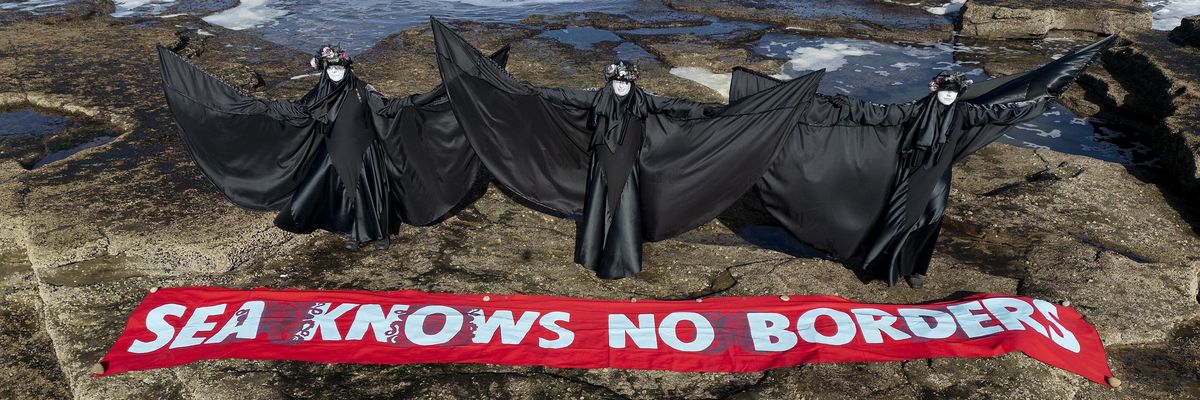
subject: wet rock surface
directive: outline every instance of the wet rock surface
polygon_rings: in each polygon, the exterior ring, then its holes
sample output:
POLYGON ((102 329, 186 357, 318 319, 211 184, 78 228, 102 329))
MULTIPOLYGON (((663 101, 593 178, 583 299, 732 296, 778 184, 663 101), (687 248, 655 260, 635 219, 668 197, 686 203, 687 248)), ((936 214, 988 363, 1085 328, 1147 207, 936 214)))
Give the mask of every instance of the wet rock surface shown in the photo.
POLYGON ((1021 38, 1044 37, 1056 30, 1068 34, 1075 32, 1089 32, 1101 34, 1110 34, 1125 31, 1150 30, 1152 20, 1151 12, 1144 7, 1142 0, 1112 0, 1090 1, 1062 0, 1027 2, 1016 0, 969 0, 964 7, 961 22, 963 36, 987 38, 1021 38))
POLYGON ((15 161, 27 169, 37 168, 49 163, 60 160, 80 151, 103 144, 113 139, 118 134, 101 122, 93 121, 86 117, 68 117, 29 108, 19 108, 6 111, 0 108, 0 162, 15 161))
MULTIPOLYGON (((845 1, 820 1, 806 2, 727 0, 685 0, 668 2, 670 7, 677 10, 712 15, 728 19, 756 21, 782 26, 788 29, 809 32, 820 32, 842 36, 890 40, 905 40, 937 42, 946 40, 953 35, 952 20, 937 15, 933 15, 921 8, 896 2, 861 0, 845 1)), ((924 2, 904 2, 911 4, 924 4, 924 2)))
POLYGON ((1080 82, 1090 93, 1086 99, 1094 104, 1100 116, 1136 126, 1136 130, 1158 155, 1167 180, 1196 196, 1200 191, 1200 127, 1200 99, 1197 88, 1200 83, 1200 70, 1195 67, 1200 61, 1200 49, 1178 45, 1169 41, 1164 32, 1136 32, 1122 35, 1122 42, 1108 51, 1100 68, 1093 68, 1080 82))
MULTIPOLYGON (((888 288, 880 281, 862 282, 854 272, 833 261, 792 256, 748 243, 731 230, 736 219, 728 215, 684 235, 646 246, 645 272, 620 281, 604 281, 572 263, 574 224, 526 209, 493 188, 480 200, 436 227, 404 227, 389 250, 345 250, 336 234, 290 235, 271 226, 273 215, 237 209, 206 183, 185 152, 161 97, 154 43, 168 45, 220 78, 264 98, 296 98, 311 86, 306 55, 241 32, 226 30, 188 16, 137 22, 99 18, 20 20, 0 26, 0 43, 15 42, 18 54, 44 54, 29 61, 0 56, 0 85, 3 104, 27 104, 89 116, 112 126, 119 136, 111 142, 30 171, 11 158, 0 163, 0 349, 22 355, 0 363, 0 397, 75 398, 516 398, 855 398, 880 395, 907 398, 1190 398, 1197 393, 1200 256, 1194 201, 1146 171, 1078 156, 995 144, 966 160, 956 171, 948 218, 924 289, 888 288), (310 363, 221 360, 95 379, 87 371, 112 344, 129 314, 149 288, 191 285, 370 290, 412 289, 436 292, 541 294, 606 299, 634 297, 664 299, 797 293, 828 294, 865 302, 910 303, 942 299, 964 292, 1011 293, 1070 303, 1095 324, 1109 350, 1113 371, 1126 382, 1117 392, 1015 353, 992 359, 941 359, 904 362, 808 365, 740 375, 473 365, 334 365, 310 363)), ((817 27, 823 18, 776 7, 757 12, 753 2, 677 1, 671 8, 763 24, 762 28, 728 36, 632 33, 627 31, 681 27, 699 20, 673 17, 649 21, 608 15, 532 20, 520 25, 453 23, 468 40, 487 51, 513 43, 509 68, 518 78, 546 86, 595 87, 604 83, 597 71, 619 51, 615 42, 578 47, 542 35, 543 31, 580 26, 608 30, 652 53, 639 84, 659 94, 722 102, 712 89, 669 73, 675 67, 695 67, 723 73, 736 64, 774 71, 781 62, 756 56, 749 47, 763 32, 794 24, 817 27)), ((1182 65, 1189 53, 1167 53, 1165 32, 1132 35, 1074 90, 1072 108, 1093 106, 1095 113, 1153 111, 1141 118, 1183 131, 1197 78, 1182 65), (1164 72, 1135 80, 1126 71, 1145 64, 1164 72), (1148 100, 1161 90, 1174 113, 1148 100)), ((359 76, 394 97, 428 90, 439 82, 428 28, 414 28, 383 39, 355 61, 359 76)), ((874 21, 864 13, 846 12, 848 20, 861 20, 872 29, 818 31, 855 37, 896 37, 917 31, 916 27, 874 21)), ((922 8, 877 2, 850 2, 901 16, 922 8)), ((1039 61, 990 61, 989 71, 1018 72, 1039 61)), ((931 36, 949 35, 950 22, 935 22, 931 36)))
POLYGON ((1183 19, 1180 25, 1170 32, 1169 37, 1172 41, 1180 45, 1195 47, 1200 47, 1200 16, 1192 16, 1183 19))

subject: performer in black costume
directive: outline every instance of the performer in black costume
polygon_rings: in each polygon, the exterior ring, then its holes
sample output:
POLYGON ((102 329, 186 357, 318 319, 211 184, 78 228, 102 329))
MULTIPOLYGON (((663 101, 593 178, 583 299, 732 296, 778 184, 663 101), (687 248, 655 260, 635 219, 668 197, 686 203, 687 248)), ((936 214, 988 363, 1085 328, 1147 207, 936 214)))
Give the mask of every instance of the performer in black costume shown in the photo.
POLYGON ((641 210, 639 204, 638 170, 636 160, 643 141, 644 121, 649 114, 666 114, 686 118, 704 117, 705 105, 687 100, 650 95, 637 86, 638 71, 636 65, 622 61, 606 66, 604 73, 606 85, 595 91, 532 87, 534 91, 549 100, 581 109, 590 109, 588 127, 595 130, 590 145, 590 163, 582 219, 577 221, 575 259, 577 263, 595 271, 600 278, 615 279, 639 272, 642 260, 641 210))
POLYGON ((821 78, 819 73, 772 88, 725 107, 647 94, 636 84, 638 69, 628 62, 618 62, 605 68, 606 85, 597 91, 537 87, 516 80, 495 63, 487 59, 439 21, 432 21, 440 68, 453 108, 473 146, 500 186, 524 202, 545 212, 577 218, 576 261, 608 279, 625 277, 641 270, 641 242, 661 240, 705 223, 746 192, 763 173, 790 126, 794 126, 821 78))
MULTIPOLYGON (((839 259, 882 274, 891 287, 902 276, 914 287, 922 287, 948 201, 953 164, 1001 137, 1011 125, 1037 117, 1045 110, 1050 100, 1059 94, 1114 41, 1112 36, 1029 72, 990 80, 972 86, 959 74, 940 74, 930 83, 932 94, 911 103, 885 105, 858 101, 842 96, 814 98, 800 129, 785 142, 783 151, 756 188, 769 212, 798 239, 839 259)), ((731 100, 779 84, 775 79, 738 69, 734 75, 731 100)))
MULTIPOLYGON (((323 45, 311 61, 311 66, 322 72, 319 83, 298 102, 258 100, 208 74, 170 50, 158 46, 167 100, 189 152, 208 179, 236 205, 255 210, 280 210, 274 224, 288 232, 307 233, 319 229, 346 234, 349 249, 374 240, 377 246, 385 249, 402 221, 420 226, 435 223, 478 195, 482 174, 478 160, 460 128, 441 87, 427 93, 389 100, 353 74, 351 57, 336 46, 323 45)), ((500 64, 506 61, 507 47, 493 55, 500 64)))

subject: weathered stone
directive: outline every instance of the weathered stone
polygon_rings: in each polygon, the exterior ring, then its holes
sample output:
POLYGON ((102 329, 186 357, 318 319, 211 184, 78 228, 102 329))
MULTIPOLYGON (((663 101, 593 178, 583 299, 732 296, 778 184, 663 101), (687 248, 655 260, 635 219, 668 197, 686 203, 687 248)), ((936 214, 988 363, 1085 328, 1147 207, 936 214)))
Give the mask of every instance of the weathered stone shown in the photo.
POLYGON ((1183 46, 1200 47, 1200 16, 1189 16, 1181 20, 1181 25, 1173 29, 1169 34, 1170 40, 1178 44, 1183 46))
POLYGON ((1043 37, 1054 31, 1078 31, 1108 34, 1131 30, 1150 30, 1152 19, 1151 12, 1143 7, 1141 0, 1105 0, 1097 1, 1057 0, 1032 3, 1015 0, 969 0, 964 7, 961 22, 962 28, 960 33, 965 36, 988 38, 1020 38, 1043 37))
POLYGON ((1200 263, 1188 264, 1154 264, 1140 263, 1113 251, 1087 243, 1048 243, 1042 248, 1054 250, 1036 250, 1029 255, 1028 277, 1023 284, 1023 294, 1033 297, 1053 300, 1066 299, 1090 321, 1095 324, 1103 342, 1108 345, 1152 343, 1165 340, 1170 330, 1178 324, 1200 316, 1200 306, 1194 299, 1197 286, 1197 274, 1200 270, 1200 263))
POLYGON ((1081 84, 1089 93, 1089 99, 1099 107, 1098 117, 1121 122, 1142 141, 1150 146, 1170 183, 1183 189, 1180 195, 1187 197, 1176 201, 1188 203, 1200 196, 1200 91, 1200 71, 1193 65, 1200 65, 1200 49, 1192 47, 1180 47, 1170 42, 1160 33, 1146 32, 1125 34, 1121 43, 1104 54, 1103 62, 1086 75, 1081 84))
POLYGON ((1200 319, 1194 319, 1178 326, 1169 332, 1169 336, 1165 342, 1132 345, 1112 346, 1108 347, 1108 355, 1114 375, 1122 382, 1118 391, 1096 385, 1083 385, 1076 398, 1200 398, 1200 380, 1196 379, 1196 372, 1200 366, 1200 319))
POLYGON ((44 306, 37 290, 37 279, 23 250, 12 241, 0 239, 0 355, 0 383, 0 397, 15 399, 29 398, 50 399, 70 398, 70 388, 59 366, 53 345, 46 331, 42 316, 44 306))
MULTIPOLYGON (((437 292, 541 294, 606 299, 689 299, 716 296, 829 294, 867 302, 910 303, 948 298, 962 291, 1027 294, 1055 301, 1070 299, 1103 333, 1113 347, 1114 367, 1126 392, 1161 398, 1197 371, 1195 347, 1196 265, 1192 250, 1200 245, 1183 204, 1123 167, 1075 156, 995 145, 966 160, 957 171, 948 219, 924 289, 890 288, 834 261, 793 256, 761 247, 737 235, 740 215, 728 215, 677 238, 647 245, 644 273, 623 280, 605 281, 573 263, 574 223, 528 210, 495 189, 455 216, 434 227, 403 227, 389 250, 345 250, 334 234, 290 235, 273 228, 270 214, 238 210, 205 182, 184 151, 162 101, 152 44, 180 45, 193 62, 227 80, 256 76, 243 82, 263 98, 296 98, 311 86, 312 79, 288 79, 306 71, 308 55, 238 32, 210 26, 192 16, 164 21, 78 20, 63 24, 21 22, 0 26, 0 44, 11 39, 25 52, 45 54, 45 63, 0 58, 0 68, 17 75, 0 74, 0 101, 41 101, 44 107, 79 108, 124 125, 116 141, 39 170, 25 171, 18 164, 0 162, 0 238, 28 251, 19 258, 22 284, 2 279, 11 270, 0 263, 0 290, 16 290, 25 307, 0 318, 28 331, 43 329, 27 346, 31 361, 13 368, 0 364, 0 385, 27 377, 26 367, 46 378, 21 382, 19 394, 92 398, 463 398, 769 397, 773 398, 950 397, 1106 398, 1118 393, 1018 354, 991 359, 808 365, 759 373, 713 374, 476 365, 366 365, 234 360, 205 361, 174 368, 92 379, 89 369, 113 343, 127 316, 150 288, 192 285, 384 290, 411 289, 437 292), (1128 307, 1114 302, 1141 296, 1128 307), (1131 313, 1131 306, 1147 307, 1151 312, 1131 313), (197 29, 215 33, 200 40, 197 29), (1138 286, 1121 288, 1124 278, 1138 286)), ((468 39, 486 51, 512 42, 511 72, 520 79, 547 86, 588 87, 603 84, 597 71, 612 55, 610 47, 581 50, 539 36, 529 26, 457 23, 468 39)), ((356 72, 387 94, 398 96, 427 90, 439 82, 428 28, 415 28, 384 39, 357 59, 356 72)), ((672 66, 694 66, 719 69, 738 62, 697 53, 736 57, 745 42, 721 43, 681 36, 666 40, 631 38, 658 56, 645 64, 644 87, 664 95, 713 99, 710 89, 667 73, 672 66)), ((630 21, 607 17, 595 23, 616 26, 630 21)), ((889 28, 881 36, 908 31, 889 28)))

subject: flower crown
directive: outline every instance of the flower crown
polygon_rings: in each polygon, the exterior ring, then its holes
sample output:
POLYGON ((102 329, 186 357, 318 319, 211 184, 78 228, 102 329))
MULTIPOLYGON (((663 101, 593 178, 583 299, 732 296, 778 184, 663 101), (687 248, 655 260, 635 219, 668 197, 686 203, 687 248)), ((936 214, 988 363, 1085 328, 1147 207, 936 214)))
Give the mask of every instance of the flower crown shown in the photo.
POLYGON ((322 45, 310 61, 310 65, 315 69, 322 70, 333 65, 340 65, 348 68, 352 63, 352 59, 347 51, 341 49, 340 45, 327 45, 322 45))
POLYGON ((616 80, 631 82, 638 80, 638 68, 635 64, 619 61, 615 64, 611 64, 606 67, 604 73, 605 78, 607 81, 616 80))
POLYGON ((965 74, 960 72, 951 72, 945 71, 934 77, 929 83, 930 92, 934 92, 942 90, 948 90, 962 92, 974 82, 965 78, 965 74))

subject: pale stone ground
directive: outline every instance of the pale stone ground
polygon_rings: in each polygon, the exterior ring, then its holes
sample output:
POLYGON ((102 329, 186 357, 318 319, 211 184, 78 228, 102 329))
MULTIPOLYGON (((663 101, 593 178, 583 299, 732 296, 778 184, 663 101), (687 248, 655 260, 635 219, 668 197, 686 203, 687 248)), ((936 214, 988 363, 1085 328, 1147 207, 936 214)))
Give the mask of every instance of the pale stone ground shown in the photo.
MULTIPOLYGON (((334 234, 288 235, 270 226, 273 215, 239 210, 213 190, 184 153, 161 97, 153 44, 178 45, 181 35, 193 38, 180 51, 208 70, 263 97, 295 98, 312 83, 285 79, 302 71, 308 56, 245 34, 221 29, 187 17, 135 26, 102 16, 106 2, 97 2, 102 12, 0 25, 0 43, 13 42, 16 51, 1 46, 0 104, 30 105, 97 118, 122 134, 117 140, 31 172, 0 156, 0 294, 0 398, 354 398, 363 397, 614 398, 633 397, 858 398, 870 396, 938 398, 1194 398, 1200 396, 1200 309, 1197 296, 1200 262, 1194 192, 1186 192, 1188 151, 1164 153, 1181 161, 1170 179, 1079 156, 993 144, 957 168, 952 205, 927 286, 920 290, 863 282, 841 264, 813 258, 796 258, 747 244, 726 227, 745 218, 738 210, 679 238, 647 245, 645 273, 619 281, 601 281, 572 263, 573 224, 521 207, 494 189, 459 215, 431 228, 404 227, 390 250, 346 251, 334 234), (150 287, 186 285, 514 293, 600 298, 690 298, 715 295, 832 294, 863 302, 922 302, 965 292, 1011 293, 1071 303, 1098 328, 1122 388, 1109 389, 1017 354, 990 359, 944 359, 866 364, 808 365, 758 373, 728 374, 457 365, 378 366, 224 360, 95 379, 87 371, 112 344, 129 313, 150 287), (216 36, 194 35, 202 27, 216 36)), ((1166 47, 1165 32, 1130 33, 1063 101, 1083 115, 1129 113, 1147 119, 1145 133, 1186 150, 1195 148, 1195 68, 1198 52, 1166 47), (1174 113, 1146 104, 1160 90, 1174 113), (1139 113, 1141 105, 1160 114, 1139 113), (1155 73, 1163 79, 1135 78, 1155 73)), ((534 36, 540 23, 531 19, 531 28, 494 27, 465 36, 486 50, 514 42, 510 71, 539 85, 599 86, 595 70, 612 54, 594 54, 534 36)), ((718 42, 685 35, 665 39, 635 38, 662 61, 644 65, 644 86, 662 94, 717 101, 721 98, 704 86, 667 74, 670 67, 693 66, 718 71, 742 64, 769 71, 778 61, 757 59, 741 44, 758 38, 752 32, 743 38, 718 42)), ((429 34, 418 29, 386 38, 358 60, 359 74, 387 94, 404 94, 426 90, 438 82, 429 34)), ((794 16, 763 16, 730 2, 688 1, 671 7, 816 29, 828 33, 890 40, 917 33, 947 37, 949 24, 929 29, 869 20, 870 31, 840 30, 842 25, 794 16)), ((590 15, 583 21, 598 25, 636 23, 611 16, 590 15)), ((1015 71, 1027 66, 994 61, 988 70, 1015 71)), ((893 5, 877 5, 884 12, 903 13, 893 5)))

